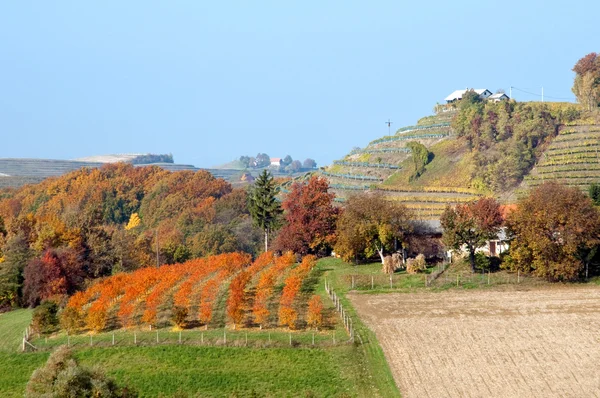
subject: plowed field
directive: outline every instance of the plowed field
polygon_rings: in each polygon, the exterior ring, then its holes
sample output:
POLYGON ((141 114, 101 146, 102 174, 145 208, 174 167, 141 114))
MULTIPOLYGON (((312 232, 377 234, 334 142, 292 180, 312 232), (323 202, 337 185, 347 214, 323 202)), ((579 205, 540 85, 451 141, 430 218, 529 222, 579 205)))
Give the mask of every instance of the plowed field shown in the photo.
POLYGON ((458 292, 372 295, 350 295, 350 299, 361 317, 377 335, 403 397, 600 397, 600 289, 585 287, 522 291, 496 291, 482 290, 458 292))

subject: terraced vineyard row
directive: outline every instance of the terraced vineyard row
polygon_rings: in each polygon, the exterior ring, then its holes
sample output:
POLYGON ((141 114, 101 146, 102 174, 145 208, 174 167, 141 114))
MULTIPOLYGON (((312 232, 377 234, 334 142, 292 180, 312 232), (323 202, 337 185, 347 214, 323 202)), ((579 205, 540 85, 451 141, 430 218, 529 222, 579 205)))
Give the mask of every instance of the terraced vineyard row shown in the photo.
POLYGON ((275 296, 275 285, 281 276, 291 272, 300 287, 315 265, 315 259, 307 255, 302 264, 294 268, 295 256, 290 253, 276 258, 268 251, 253 262, 248 254, 234 253, 193 260, 180 264, 144 268, 131 273, 122 273, 99 281, 85 291, 77 293, 70 298, 62 317, 62 326, 71 331, 88 330, 98 332, 109 329, 146 325, 161 326, 174 322, 210 326, 222 326, 218 320, 225 318, 236 327, 242 325, 267 327, 283 324, 292 328, 306 323, 298 316, 306 311, 299 306, 307 304, 294 299, 281 304, 285 306, 287 315, 283 318, 280 306, 271 304, 275 296), (289 311, 294 311, 295 316, 290 318, 289 311))
POLYGON ((567 127, 560 132, 529 175, 525 177, 522 187, 533 187, 548 181, 556 181, 561 183, 586 189, 591 183, 600 182, 600 127, 592 124, 584 124, 567 127))

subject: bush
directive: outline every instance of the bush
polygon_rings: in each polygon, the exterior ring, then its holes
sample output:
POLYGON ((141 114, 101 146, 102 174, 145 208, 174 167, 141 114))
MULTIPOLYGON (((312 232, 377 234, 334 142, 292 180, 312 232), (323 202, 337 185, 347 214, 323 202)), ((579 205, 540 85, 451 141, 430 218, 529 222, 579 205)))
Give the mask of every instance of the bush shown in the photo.
POLYGON ((33 311, 32 322, 32 327, 35 332, 43 334, 48 334, 56 331, 59 323, 58 316, 57 318, 58 307, 56 303, 52 301, 45 301, 33 311))
POLYGON ((172 312, 172 316, 171 320, 174 325, 180 328, 184 328, 186 324, 186 319, 188 315, 188 309, 184 307, 176 306, 175 305, 172 312))
POLYGON ((59 317, 60 327, 70 333, 75 332, 79 330, 83 327, 84 323, 83 318, 80 312, 76 309, 72 307, 65 307, 61 312, 59 317))
POLYGON ((475 254, 475 260, 476 268, 482 270, 490 270, 490 265, 491 263, 489 257, 482 253, 479 252, 475 254))
POLYGON ((34 371, 27 385, 25 394, 25 398, 60 397, 83 397, 122 398, 137 397, 136 393, 126 388, 118 387, 116 383, 99 371, 87 369, 78 365, 71 352, 67 347, 61 346, 55 352, 51 354, 46 364, 40 368, 34 371))

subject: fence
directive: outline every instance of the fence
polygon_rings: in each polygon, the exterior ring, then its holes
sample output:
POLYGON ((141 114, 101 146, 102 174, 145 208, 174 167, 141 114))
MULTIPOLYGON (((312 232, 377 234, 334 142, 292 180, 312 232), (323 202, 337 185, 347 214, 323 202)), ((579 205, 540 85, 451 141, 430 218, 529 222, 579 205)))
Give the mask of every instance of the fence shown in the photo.
POLYGON ((322 171, 322 174, 326 176, 331 177, 350 179, 358 180, 371 181, 383 181, 383 178, 376 177, 363 175, 351 174, 332 173, 324 171, 322 171))
POLYGON ((345 282, 350 289, 361 290, 382 290, 405 289, 428 287, 447 269, 447 264, 438 264, 430 274, 423 273, 415 274, 393 274, 389 275, 381 274, 372 275, 362 274, 351 274, 346 276, 345 282))
MULTIPOLYGON (((339 314, 343 322, 344 326, 350 337, 349 341, 354 343, 355 339, 355 333, 353 325, 352 319, 347 313, 340 301, 339 297, 331 287, 332 286, 325 281, 325 289, 328 295, 333 302, 336 310, 339 314)), ((362 339, 358 336, 360 341, 362 342, 362 339)))
POLYGON ((51 338, 39 337, 34 341, 35 345, 28 343, 20 348, 24 351, 41 351, 50 350, 62 345, 78 348, 89 347, 121 347, 169 345, 246 347, 265 348, 300 347, 310 348, 325 347, 345 344, 344 340, 339 338, 339 330, 333 328, 329 330, 313 331, 291 331, 287 332, 267 330, 231 330, 225 329, 172 331, 167 329, 149 330, 117 330, 113 332, 94 334, 62 334, 51 338))
POLYGON ((410 135, 390 136, 381 138, 370 142, 369 146, 378 144, 382 143, 398 141, 414 140, 425 139, 433 139, 442 138, 446 137, 450 135, 450 133, 438 133, 436 134, 428 134, 410 135))

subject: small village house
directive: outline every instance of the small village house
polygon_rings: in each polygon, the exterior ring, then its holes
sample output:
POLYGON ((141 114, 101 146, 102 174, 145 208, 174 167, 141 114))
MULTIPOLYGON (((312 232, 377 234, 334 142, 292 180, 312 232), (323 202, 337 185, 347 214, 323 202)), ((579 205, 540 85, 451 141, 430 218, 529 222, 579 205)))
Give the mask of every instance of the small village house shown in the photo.
POLYGON ((281 158, 271 158, 270 161, 270 165, 276 167, 282 166, 281 165, 281 158))

